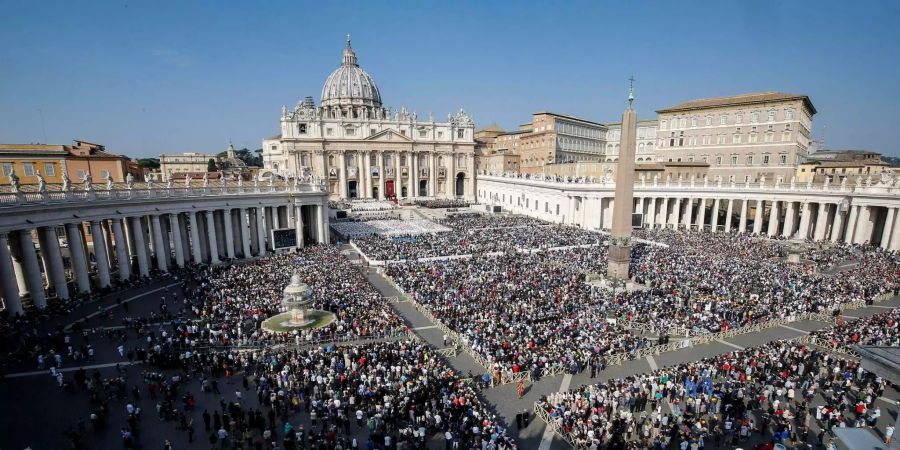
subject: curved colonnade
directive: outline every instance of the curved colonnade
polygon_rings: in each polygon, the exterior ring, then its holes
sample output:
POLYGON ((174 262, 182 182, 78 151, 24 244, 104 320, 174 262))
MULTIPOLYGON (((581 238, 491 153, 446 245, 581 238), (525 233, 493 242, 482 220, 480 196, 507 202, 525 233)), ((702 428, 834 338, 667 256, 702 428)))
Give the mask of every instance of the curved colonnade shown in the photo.
MULTIPOLYGON (((900 188, 888 183, 846 185, 779 183, 745 183, 673 182, 661 183, 638 181, 634 185, 635 213, 643 213, 643 226, 657 228, 702 229, 727 232, 749 232, 775 237, 796 238, 806 240, 857 243, 869 243, 893 250, 900 250, 900 220, 897 216, 900 205, 900 188)), ((572 224, 592 229, 607 229, 611 228, 615 185, 611 182, 601 183, 561 181, 513 176, 479 175, 478 180, 478 202, 552 222, 572 224)))
POLYGON ((150 275, 151 270, 165 271, 190 264, 217 264, 222 261, 263 256, 274 250, 271 229, 295 228, 299 247, 309 243, 329 243, 327 194, 319 184, 220 185, 213 187, 205 183, 155 188, 150 184, 139 189, 132 184, 80 185, 77 189, 61 185, 31 186, 0 192, 0 291, 7 314, 25 314, 24 298, 39 310, 46 307, 48 298, 68 299, 73 292, 86 293, 111 286, 114 278, 123 280, 150 275))

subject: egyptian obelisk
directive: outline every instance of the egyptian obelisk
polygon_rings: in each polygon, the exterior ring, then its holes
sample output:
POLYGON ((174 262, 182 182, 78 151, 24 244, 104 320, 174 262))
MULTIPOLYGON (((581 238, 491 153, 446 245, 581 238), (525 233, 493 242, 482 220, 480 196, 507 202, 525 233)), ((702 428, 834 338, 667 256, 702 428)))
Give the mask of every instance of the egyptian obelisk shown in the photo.
POLYGON ((624 281, 628 279, 631 256, 631 234, 633 206, 634 165, 636 148, 636 114, 632 107, 633 99, 633 77, 631 77, 628 101, 628 106, 623 114, 621 133, 621 145, 618 159, 615 182, 615 192, 607 276, 624 281))

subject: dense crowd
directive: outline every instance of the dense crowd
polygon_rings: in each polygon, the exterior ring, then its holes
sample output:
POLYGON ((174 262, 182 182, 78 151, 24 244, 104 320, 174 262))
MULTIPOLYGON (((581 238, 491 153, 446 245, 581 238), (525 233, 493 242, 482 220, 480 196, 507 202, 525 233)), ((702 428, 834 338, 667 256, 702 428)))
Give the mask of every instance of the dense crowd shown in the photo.
POLYGON ((568 265, 584 256, 585 248, 567 250, 463 259, 426 263, 411 263, 387 266, 387 274, 419 303, 430 307, 439 320, 461 335, 471 349, 485 360, 492 372, 511 373, 530 372, 535 379, 542 369, 580 371, 589 366, 600 367, 605 356, 652 345, 649 340, 631 333, 614 319, 614 314, 601 296, 593 295, 582 274, 568 265))
POLYGON ((856 345, 864 345, 894 347, 900 346, 900 309, 893 309, 887 312, 864 318, 848 321, 841 318, 839 323, 832 327, 814 332, 811 336, 828 342, 831 346, 846 351, 856 345))
POLYGON ((617 295, 613 301, 628 315, 664 328, 672 325, 711 331, 742 326, 774 318, 787 317, 807 312, 828 313, 845 303, 856 301, 870 301, 879 295, 893 291, 900 286, 900 263, 896 254, 872 247, 833 246, 829 248, 815 248, 807 252, 808 259, 821 262, 828 268, 849 258, 854 262, 845 270, 837 272, 822 270, 814 265, 788 263, 784 257, 786 251, 780 243, 742 234, 658 230, 641 232, 644 237, 654 241, 665 242, 667 246, 641 245, 634 247, 631 275, 634 281, 647 286, 648 290, 617 295))
MULTIPOLYGON (((193 441, 196 430, 201 428, 211 448, 274 449, 425 449, 432 441, 446 442, 446 448, 502 450, 515 449, 515 444, 496 417, 480 400, 468 381, 460 377, 419 341, 396 341, 344 347, 285 348, 248 351, 182 352, 175 365, 164 372, 150 369, 143 372, 143 382, 128 390, 124 369, 110 377, 102 377, 96 372, 89 377, 85 371, 76 372, 70 391, 85 391, 91 407, 88 419, 94 432, 107 428, 110 408, 121 402, 127 413, 122 438, 125 449, 140 447, 144 425, 140 407, 143 397, 156 405, 156 416, 161 421, 172 422, 193 441), (193 424, 201 403, 203 424, 193 424)), ((74 448, 81 448, 87 421, 82 419, 77 431, 73 427, 66 433, 74 448)))
POLYGON ((811 436, 811 426, 815 420, 823 430, 838 426, 870 426, 876 422, 881 413, 875 402, 884 392, 888 382, 861 368, 858 362, 842 359, 790 341, 780 341, 698 361, 665 368, 649 373, 604 382, 546 396, 539 402, 554 423, 575 442, 588 448, 666 448, 673 443, 683 448, 703 448, 705 444, 739 446, 754 434, 770 433, 776 442, 791 446, 818 440, 821 446, 827 438, 823 432, 811 436), (819 406, 813 406, 813 397, 820 397, 819 406))
POLYGON ((254 344, 277 341, 300 343, 318 340, 365 337, 377 334, 396 334, 402 330, 402 320, 365 278, 363 274, 342 255, 336 246, 326 247, 309 247, 297 253, 277 255, 245 264, 207 268, 196 274, 195 281, 187 293, 187 304, 196 319, 185 320, 184 325, 176 328, 176 333, 185 345, 215 345, 254 344), (284 289, 294 274, 298 274, 302 282, 310 287, 310 308, 329 311, 335 314, 336 320, 324 327, 313 330, 273 333, 262 330, 259 325, 267 318, 280 312, 284 289))

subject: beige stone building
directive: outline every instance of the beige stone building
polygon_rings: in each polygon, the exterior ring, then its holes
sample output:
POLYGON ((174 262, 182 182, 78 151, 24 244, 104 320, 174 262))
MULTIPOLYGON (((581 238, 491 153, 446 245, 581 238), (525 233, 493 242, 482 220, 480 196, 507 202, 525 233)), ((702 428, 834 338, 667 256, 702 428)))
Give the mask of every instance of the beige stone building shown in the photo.
POLYGON ((686 162, 701 161, 709 164, 709 176, 723 181, 754 182, 761 179, 788 181, 795 173, 795 167, 808 156, 813 116, 816 111, 808 96, 774 92, 766 92, 688 101, 674 106, 658 110, 658 124, 656 153, 658 161, 686 162))
POLYGON ((497 151, 488 155, 481 155, 478 160, 479 171, 486 173, 493 173, 514 172, 518 173, 520 170, 520 156, 506 151, 497 151))
MULTIPOLYGON (((656 161, 655 150, 657 142, 657 136, 658 120, 639 120, 637 123, 637 145, 635 155, 636 163, 656 161)), ((605 124, 607 128, 605 150, 603 156, 603 160, 609 162, 614 162, 618 161, 621 137, 621 122, 605 124)))
POLYGON ((797 182, 805 183, 811 180, 815 183, 823 183, 827 177, 831 183, 841 183, 845 178, 850 182, 856 182, 857 178, 867 180, 870 176, 876 181, 880 180, 882 173, 892 172, 889 164, 883 161, 879 153, 861 150, 823 150, 810 155, 806 160, 797 166, 795 176, 797 182))
POLYGON ((597 162, 602 160, 606 127, 602 124, 572 116, 543 111, 533 114, 531 122, 520 125, 519 130, 498 135, 494 144, 495 149, 517 154, 521 157, 520 165, 522 173, 541 173, 545 164, 582 161, 597 162))
POLYGON ((187 152, 179 154, 164 154, 160 155, 160 172, 165 176, 170 173, 183 173, 206 172, 208 167, 208 163, 210 159, 216 159, 216 155, 196 152, 187 152))

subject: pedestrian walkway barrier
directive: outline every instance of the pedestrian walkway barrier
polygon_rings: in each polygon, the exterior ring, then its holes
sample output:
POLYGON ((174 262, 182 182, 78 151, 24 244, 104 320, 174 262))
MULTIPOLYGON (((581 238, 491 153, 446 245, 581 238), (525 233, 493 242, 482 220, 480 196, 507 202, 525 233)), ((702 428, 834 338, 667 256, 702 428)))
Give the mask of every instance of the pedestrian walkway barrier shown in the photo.
POLYGON ((845 345, 815 336, 809 335, 803 335, 793 339, 796 341, 804 344, 813 345, 820 347, 832 353, 835 353, 843 357, 856 359, 860 359, 861 357, 855 350, 845 345))
POLYGON ((539 417, 554 434, 562 439, 566 442, 573 448, 577 450, 582 450, 586 448, 585 446, 575 441, 569 434, 564 432, 561 427, 560 424, 551 418, 548 412, 541 406, 540 402, 535 402, 533 408, 535 416, 539 417))

